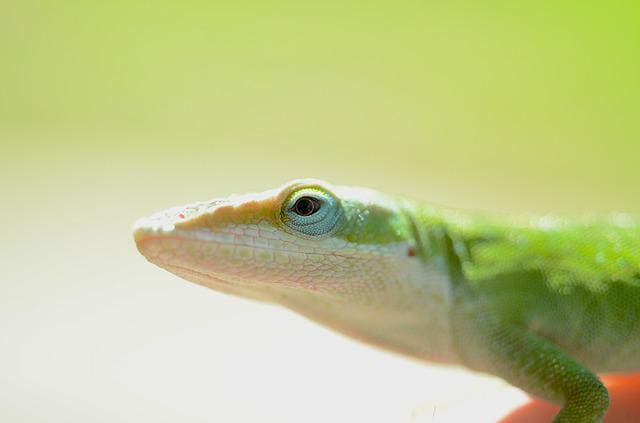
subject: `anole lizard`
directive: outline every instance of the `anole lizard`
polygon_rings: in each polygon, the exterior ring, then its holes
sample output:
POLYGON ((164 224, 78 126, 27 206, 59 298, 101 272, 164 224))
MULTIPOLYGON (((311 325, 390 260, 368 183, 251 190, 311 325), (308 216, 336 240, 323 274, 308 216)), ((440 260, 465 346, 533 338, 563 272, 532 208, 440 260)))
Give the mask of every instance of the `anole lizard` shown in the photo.
POLYGON ((172 208, 135 222, 134 237, 139 251, 151 262, 183 278, 225 293, 277 303, 352 337, 418 359, 461 366, 495 375, 528 392, 563 405, 554 422, 600 422, 608 407, 610 396, 595 373, 640 369, 640 218, 625 214, 573 219, 548 216, 509 217, 459 211, 389 196, 369 189, 334 186, 320 180, 296 180, 278 189, 172 208))

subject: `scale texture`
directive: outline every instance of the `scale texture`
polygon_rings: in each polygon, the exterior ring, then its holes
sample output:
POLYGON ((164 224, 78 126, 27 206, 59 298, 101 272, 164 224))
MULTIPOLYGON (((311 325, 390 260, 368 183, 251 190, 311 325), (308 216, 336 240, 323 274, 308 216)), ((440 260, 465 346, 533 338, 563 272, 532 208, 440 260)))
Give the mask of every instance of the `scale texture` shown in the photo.
POLYGON ((277 189, 172 208, 139 220, 134 226, 134 238, 140 252, 153 263, 185 279, 225 293, 277 303, 356 339, 422 360, 462 366, 500 377, 529 393, 562 405, 555 422, 601 422, 609 403, 608 392, 595 373, 640 370, 640 219, 626 214, 572 218, 549 216, 493 216, 444 208, 390 196, 369 189, 334 186, 321 180, 296 180, 277 189))

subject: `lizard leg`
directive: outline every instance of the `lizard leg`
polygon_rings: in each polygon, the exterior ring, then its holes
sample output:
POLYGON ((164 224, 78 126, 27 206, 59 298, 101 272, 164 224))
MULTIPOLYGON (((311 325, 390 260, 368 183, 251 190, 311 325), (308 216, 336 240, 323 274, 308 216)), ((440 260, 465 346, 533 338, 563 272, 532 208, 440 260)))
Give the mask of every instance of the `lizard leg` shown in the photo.
POLYGON ((609 396, 607 390, 597 376, 550 342, 529 332, 523 328, 506 326, 492 332, 489 346, 493 372, 515 386, 540 397, 562 404, 562 408, 553 420, 557 423, 574 423, 601 422, 609 404, 609 396))

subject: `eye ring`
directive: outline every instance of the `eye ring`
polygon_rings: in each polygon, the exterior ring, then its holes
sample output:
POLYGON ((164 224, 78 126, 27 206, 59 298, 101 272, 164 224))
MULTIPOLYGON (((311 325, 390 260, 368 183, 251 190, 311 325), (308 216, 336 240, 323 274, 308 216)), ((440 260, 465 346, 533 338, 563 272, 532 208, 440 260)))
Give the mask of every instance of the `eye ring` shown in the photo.
POLYGON ((296 200, 292 207, 292 211, 299 216, 304 217, 310 216, 316 213, 320 209, 321 205, 321 201, 316 198, 309 196, 303 196, 296 200))
POLYGON ((323 187, 313 186, 300 187, 295 191, 289 192, 283 201, 280 213, 279 220, 287 231, 300 237, 318 239, 328 236, 335 231, 342 220, 343 212, 340 200, 332 193, 323 187))

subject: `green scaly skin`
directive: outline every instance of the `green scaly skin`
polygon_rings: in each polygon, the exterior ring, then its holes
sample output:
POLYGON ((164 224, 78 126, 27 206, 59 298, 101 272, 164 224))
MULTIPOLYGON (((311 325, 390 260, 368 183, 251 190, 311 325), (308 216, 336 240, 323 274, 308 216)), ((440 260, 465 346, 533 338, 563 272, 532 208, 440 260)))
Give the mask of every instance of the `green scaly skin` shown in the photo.
POLYGON ((422 360, 463 366, 500 377, 521 389, 562 405, 555 422, 601 422, 610 400, 596 372, 640 370, 640 219, 624 214, 577 219, 527 216, 522 217, 490 216, 425 205, 360 188, 336 187, 318 180, 298 180, 274 190, 169 209, 136 222, 133 233, 139 250, 148 260, 188 280, 227 293, 277 303, 357 339, 422 360))

